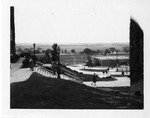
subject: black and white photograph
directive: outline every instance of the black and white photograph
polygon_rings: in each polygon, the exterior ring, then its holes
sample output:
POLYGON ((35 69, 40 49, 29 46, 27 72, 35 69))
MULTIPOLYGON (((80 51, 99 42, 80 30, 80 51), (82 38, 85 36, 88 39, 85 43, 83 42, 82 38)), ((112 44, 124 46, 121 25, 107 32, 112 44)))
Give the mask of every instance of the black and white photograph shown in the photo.
MULTIPOLYGON (((1 43, 2 47, 1 54, 2 59, 1 64, 2 75, 1 86, 1 93, 2 117, 34 117, 43 117, 48 113, 53 117, 100 117, 109 117, 113 118, 120 117, 134 117, 147 118, 150 116, 149 93, 149 85, 148 80, 150 75, 148 71, 149 51, 149 31, 150 25, 148 21, 150 18, 150 2, 147 0, 126 0, 54 0, 25 0, 21 1, 17 0, 12 1, 8 0, 2 0, 2 13, 1 17, 2 21, 2 38, 1 43)), ((49 117, 48 115, 44 117, 49 117)))

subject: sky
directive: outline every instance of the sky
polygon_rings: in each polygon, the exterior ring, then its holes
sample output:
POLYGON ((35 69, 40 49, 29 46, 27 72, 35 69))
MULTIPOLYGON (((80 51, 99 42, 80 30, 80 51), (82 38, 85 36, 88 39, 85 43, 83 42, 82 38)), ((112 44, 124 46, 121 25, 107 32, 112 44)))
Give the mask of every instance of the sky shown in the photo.
POLYGON ((132 17, 140 24, 141 28, 147 15, 144 15, 145 11, 149 8, 145 1, 141 1, 137 2, 133 1, 125 1, 113 0, 112 2, 107 0, 103 1, 103 0, 80 0, 75 1, 69 0, 62 0, 49 1, 43 0, 43 2, 39 1, 35 2, 34 0, 21 2, 18 0, 14 1, 16 2, 12 2, 12 4, 15 8, 15 13, 16 43, 46 43, 51 44, 56 43, 60 44, 81 43, 114 43, 129 42, 129 29, 130 17, 132 17))

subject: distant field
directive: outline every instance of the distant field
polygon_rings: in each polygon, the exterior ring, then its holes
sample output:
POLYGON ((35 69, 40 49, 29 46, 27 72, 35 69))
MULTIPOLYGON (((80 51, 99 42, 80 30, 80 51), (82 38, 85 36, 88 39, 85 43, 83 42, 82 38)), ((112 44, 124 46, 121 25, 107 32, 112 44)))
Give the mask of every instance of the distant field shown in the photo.
MULTIPOLYGON (((125 47, 129 46, 129 43, 111 43, 113 44, 109 43, 101 43, 97 44, 69 44, 65 45, 63 44, 59 45, 61 49, 65 50, 65 49, 69 52, 71 51, 69 50, 75 49, 76 52, 80 52, 84 50, 85 48, 89 48, 93 50, 103 50, 110 47, 114 47, 119 50, 122 50, 123 47, 125 47)), ((17 50, 19 48, 25 49, 23 48, 33 48, 33 44, 17 44, 16 46, 17 50)), ((43 49, 41 50, 51 49, 52 45, 44 44, 46 45, 42 44, 36 44, 36 48, 40 47, 41 48, 43 49)))

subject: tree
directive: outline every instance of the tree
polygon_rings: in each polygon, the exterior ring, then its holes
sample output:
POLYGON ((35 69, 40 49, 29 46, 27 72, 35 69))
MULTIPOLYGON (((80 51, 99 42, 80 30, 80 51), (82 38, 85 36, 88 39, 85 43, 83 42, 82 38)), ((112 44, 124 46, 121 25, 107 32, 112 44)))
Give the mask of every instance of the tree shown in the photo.
POLYGON ((39 50, 35 50, 35 54, 40 54, 40 51, 39 50))
POLYGON ((26 58, 32 57, 31 56, 31 54, 27 52, 26 51, 24 55, 25 57, 26 58))
POLYGON ((73 53, 75 53, 75 50, 73 49, 70 51, 73 53))
POLYGON ((29 49, 28 53, 33 54, 34 52, 30 50, 29 49))
POLYGON ((90 67, 93 67, 92 59, 91 56, 88 55, 87 58, 88 61, 87 61, 86 65, 90 67))
POLYGON ((20 57, 24 57, 25 56, 25 52, 23 50, 20 54, 20 57))
POLYGON ((129 47, 123 47, 123 51, 127 53, 129 52, 129 47))
POLYGON ((42 48, 38 47, 37 50, 42 50, 42 48))
POLYGON ((58 60, 58 55, 57 50, 58 46, 57 43, 54 43, 52 46, 53 51, 52 49, 51 53, 52 57, 52 61, 57 62, 58 60))
POLYGON ((82 51, 86 54, 91 54, 92 50, 88 48, 87 48, 82 51))
POLYGON ((30 50, 33 51, 34 50, 31 46, 30 50))
POLYGON ((82 51, 78 53, 83 54, 85 53, 82 51))
POLYGON ((19 47, 17 51, 19 52, 21 52, 24 51, 20 48, 19 47))
POLYGON ((24 52, 28 52, 30 49, 29 48, 25 48, 24 51, 24 52))
POLYGON ((52 50, 51 49, 47 49, 45 52, 49 54, 50 54, 52 50))
POLYGON ((64 52, 67 53, 67 52, 66 48, 64 52))
POLYGON ((42 53, 45 54, 46 50, 42 50, 42 53))
POLYGON ((94 66, 101 66, 101 65, 98 59, 96 59, 95 62, 94 66))
POLYGON ((111 47, 109 48, 111 52, 113 52, 117 50, 113 47, 111 47))
POLYGON ((100 53, 100 50, 96 50, 95 52, 96 54, 100 53))
POLYGON ((48 48, 45 52, 44 58, 46 63, 51 63, 51 54, 50 56, 51 50, 49 49, 48 48))
POLYGON ((108 49, 105 49, 105 56, 107 53, 111 53, 112 52, 108 49))

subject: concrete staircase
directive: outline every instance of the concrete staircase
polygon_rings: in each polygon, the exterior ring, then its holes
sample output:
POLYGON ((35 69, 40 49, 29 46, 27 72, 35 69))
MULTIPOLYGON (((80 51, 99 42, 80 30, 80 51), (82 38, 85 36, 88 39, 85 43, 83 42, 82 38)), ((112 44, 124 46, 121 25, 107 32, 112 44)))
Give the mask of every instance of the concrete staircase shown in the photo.
MULTIPOLYGON (((69 69, 69 68, 62 66, 60 66, 61 74, 60 75, 61 79, 69 80, 74 82, 81 83, 82 85, 83 81, 82 78, 79 77, 76 73, 77 72, 73 72, 75 71, 69 69)), ((44 64, 38 61, 36 64, 36 68, 35 66, 34 71, 41 75, 46 77, 57 78, 58 77, 57 72, 55 75, 52 68, 50 66, 49 68, 51 69, 47 69, 47 68, 43 66, 44 64)))

